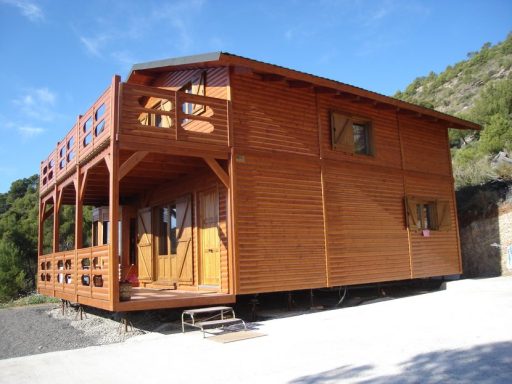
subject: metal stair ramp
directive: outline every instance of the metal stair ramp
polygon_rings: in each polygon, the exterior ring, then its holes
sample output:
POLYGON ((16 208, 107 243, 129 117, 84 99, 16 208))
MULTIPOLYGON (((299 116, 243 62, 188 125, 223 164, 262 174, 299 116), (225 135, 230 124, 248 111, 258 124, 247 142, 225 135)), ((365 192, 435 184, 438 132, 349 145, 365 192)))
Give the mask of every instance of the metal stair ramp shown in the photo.
POLYGON ((182 332, 185 333, 185 325, 200 329, 203 333, 203 339, 208 329, 218 329, 228 325, 242 324, 245 330, 247 330, 246 323, 241 319, 236 317, 232 307, 224 306, 218 306, 214 307, 202 308, 184 310, 182 314, 182 332))

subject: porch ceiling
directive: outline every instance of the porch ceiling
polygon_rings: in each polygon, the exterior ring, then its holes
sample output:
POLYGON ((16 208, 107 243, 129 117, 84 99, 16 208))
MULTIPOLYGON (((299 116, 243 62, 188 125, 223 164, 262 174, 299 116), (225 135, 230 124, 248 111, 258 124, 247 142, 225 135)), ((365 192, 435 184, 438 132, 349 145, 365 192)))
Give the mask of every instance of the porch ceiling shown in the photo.
MULTIPOLYGON (((121 199, 132 199, 144 192, 164 183, 171 182, 179 178, 191 174, 200 173, 210 169, 202 158, 188 157, 182 157, 170 155, 154 153, 149 153, 120 180, 120 195, 121 199)), ((86 185, 84 191, 83 204, 97 206, 108 205, 109 201, 109 172, 105 162, 101 161, 88 170, 86 185)), ((70 183, 62 190, 62 204, 67 205, 74 205, 76 196, 74 184, 70 183)), ((132 156, 134 152, 125 150, 121 150, 119 154, 119 162, 120 166, 132 156)))
MULTIPOLYGON (((202 158, 183 157, 154 153, 149 153, 132 169, 120 180, 120 193, 121 197, 127 198, 135 196, 146 190, 154 188, 161 184, 175 180, 181 177, 207 169, 208 167, 202 158)), ((120 151, 120 165, 124 163, 134 153, 131 151, 120 151)))

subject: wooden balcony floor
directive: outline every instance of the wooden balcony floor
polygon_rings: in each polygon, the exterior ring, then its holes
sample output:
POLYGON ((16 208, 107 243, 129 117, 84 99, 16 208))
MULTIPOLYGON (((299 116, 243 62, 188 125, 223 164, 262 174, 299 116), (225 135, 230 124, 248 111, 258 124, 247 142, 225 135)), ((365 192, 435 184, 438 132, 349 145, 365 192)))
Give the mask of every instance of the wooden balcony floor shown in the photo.
POLYGON ((237 296, 230 294, 216 293, 204 291, 192 291, 165 289, 154 289, 134 287, 132 293, 132 298, 128 301, 119 302, 116 306, 115 311, 130 311, 173 308, 179 308, 199 306, 204 306, 235 303, 237 296))

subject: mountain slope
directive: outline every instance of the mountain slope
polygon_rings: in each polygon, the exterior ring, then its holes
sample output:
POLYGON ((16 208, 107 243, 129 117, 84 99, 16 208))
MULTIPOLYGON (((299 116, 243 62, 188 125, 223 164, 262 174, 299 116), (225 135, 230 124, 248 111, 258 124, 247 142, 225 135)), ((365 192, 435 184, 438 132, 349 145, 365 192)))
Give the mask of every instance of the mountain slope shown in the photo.
POLYGON ((500 81, 509 78, 512 74, 512 33, 510 33, 505 41, 494 46, 489 43, 484 44, 480 51, 468 53, 468 59, 447 67, 444 71, 438 74, 432 72, 427 76, 417 78, 402 92, 398 90, 394 97, 441 111, 453 115, 458 115, 471 109, 474 105, 475 101, 483 87, 492 82, 500 81))
POLYGON ((494 46, 489 43, 484 44, 480 51, 468 53, 468 59, 447 68, 440 74, 432 72, 427 76, 417 78, 403 91, 398 91, 394 96, 400 99, 421 105, 473 121, 482 125, 482 130, 478 132, 451 130, 450 135, 455 183, 457 188, 479 184, 498 179, 512 179, 512 32, 505 41, 494 46))

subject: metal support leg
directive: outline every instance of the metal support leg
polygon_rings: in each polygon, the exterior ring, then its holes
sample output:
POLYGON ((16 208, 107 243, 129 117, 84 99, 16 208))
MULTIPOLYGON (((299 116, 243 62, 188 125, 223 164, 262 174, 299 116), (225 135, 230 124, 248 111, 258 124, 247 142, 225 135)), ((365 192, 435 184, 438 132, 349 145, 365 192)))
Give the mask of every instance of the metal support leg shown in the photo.
POLYGON ((251 300, 251 321, 253 321, 253 322, 257 320, 257 306, 259 303, 257 294, 255 294, 251 300))
POLYGON ((287 307, 288 311, 291 311, 292 309, 293 303, 292 292, 288 292, 287 295, 287 307))

